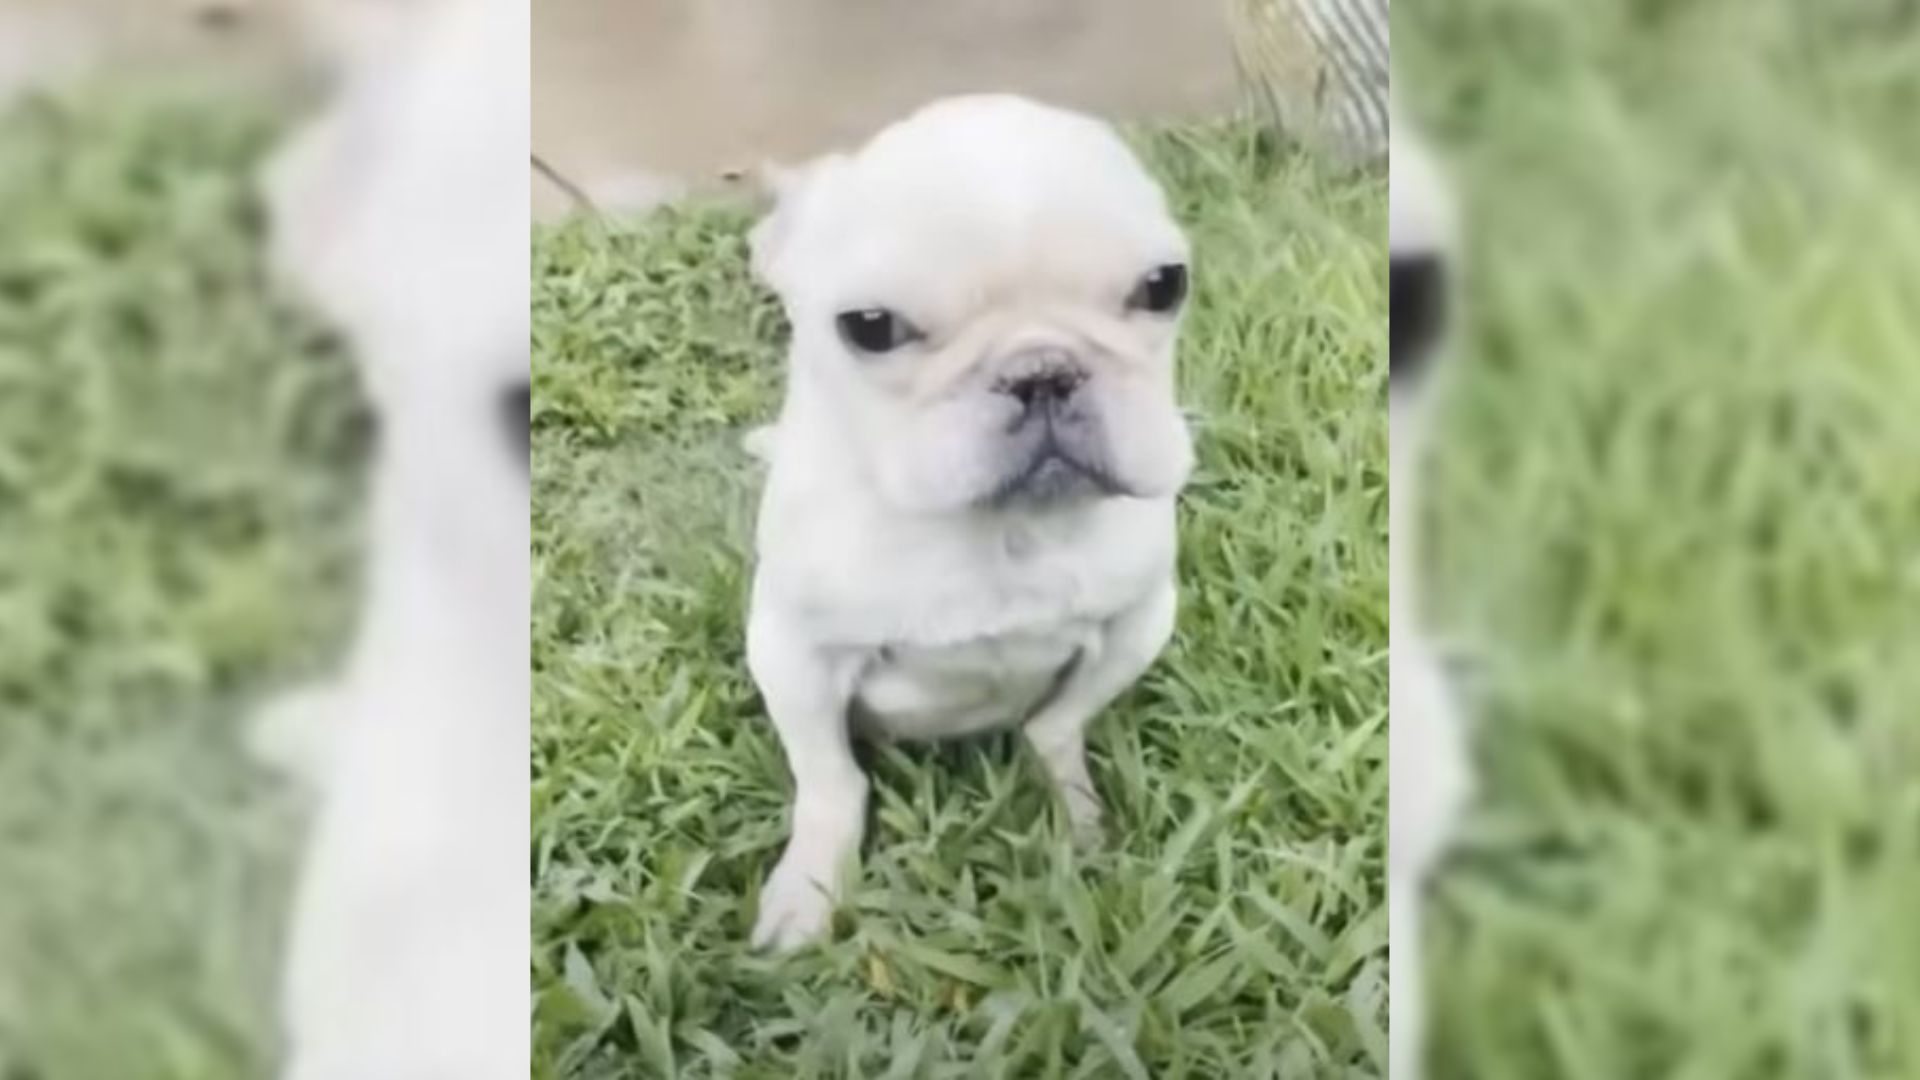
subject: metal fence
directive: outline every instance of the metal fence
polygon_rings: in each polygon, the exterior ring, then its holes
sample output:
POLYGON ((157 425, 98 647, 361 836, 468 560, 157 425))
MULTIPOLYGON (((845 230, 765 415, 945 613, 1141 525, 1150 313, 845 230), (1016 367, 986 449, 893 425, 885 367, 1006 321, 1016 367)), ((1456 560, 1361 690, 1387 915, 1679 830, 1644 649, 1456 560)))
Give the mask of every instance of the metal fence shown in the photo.
POLYGON ((1375 161, 1386 155, 1388 143, 1389 33, 1388 0, 1230 0, 1234 47, 1240 70, 1256 107, 1279 132, 1355 165, 1375 161))

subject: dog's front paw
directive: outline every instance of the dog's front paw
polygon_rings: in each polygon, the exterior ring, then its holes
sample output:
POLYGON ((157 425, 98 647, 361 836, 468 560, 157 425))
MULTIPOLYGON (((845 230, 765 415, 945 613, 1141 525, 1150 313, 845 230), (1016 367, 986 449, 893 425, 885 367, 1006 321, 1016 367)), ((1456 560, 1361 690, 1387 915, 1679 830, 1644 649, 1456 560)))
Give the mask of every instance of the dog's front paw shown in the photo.
POLYGON ((764 464, 769 463, 773 460, 777 436, 777 429, 775 425, 769 424, 755 428, 744 435, 741 442, 742 448, 749 456, 764 464))
POLYGON ((245 746, 254 760, 294 780, 314 793, 323 786, 333 742, 347 707, 348 692, 338 684, 322 683, 292 691, 272 701, 253 717, 245 734, 245 746))
POLYGON ((836 898, 828 875, 817 874, 791 857, 786 857, 776 866, 761 893, 759 911, 751 937, 752 946, 786 952, 824 937, 830 928, 836 898))
POLYGON ((1069 823, 1071 843, 1075 851, 1085 854, 1098 851, 1106 846, 1108 835, 1103 818, 1096 805, 1094 812, 1070 815, 1069 823))

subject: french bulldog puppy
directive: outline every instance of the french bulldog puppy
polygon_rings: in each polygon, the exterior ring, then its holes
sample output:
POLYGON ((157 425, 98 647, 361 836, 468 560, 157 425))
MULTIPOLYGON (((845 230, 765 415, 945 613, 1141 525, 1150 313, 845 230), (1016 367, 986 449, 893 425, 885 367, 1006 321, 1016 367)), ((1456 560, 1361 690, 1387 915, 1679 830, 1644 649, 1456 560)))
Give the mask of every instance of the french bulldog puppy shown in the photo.
POLYGON ((328 31, 337 88, 322 112, 270 166, 266 181, 275 269, 348 339, 381 426, 373 472, 366 606, 343 674, 270 710, 256 735, 261 749, 309 785, 314 812, 291 922, 283 1005, 288 1080, 504 1080, 525 1077, 529 1059, 527 842, 529 639, 528 9, 525 0, 347 0, 334 15, 375 18, 328 31))
POLYGON ((1390 807, 1389 870, 1390 944, 1390 1075, 1397 1080, 1417 1080, 1424 1054, 1420 917, 1425 882, 1470 791, 1462 733, 1438 662, 1420 636, 1416 571, 1419 463, 1423 448, 1423 404, 1431 367, 1441 354, 1455 272, 1450 207, 1438 172, 1420 144, 1395 121, 1390 133, 1390 635, 1390 807))
POLYGON ((795 781, 789 843, 761 893, 753 943, 786 950, 823 934, 861 840, 869 785, 852 752, 852 735, 931 740, 1017 725, 1057 789, 1077 838, 1097 836, 1102 815, 1083 749, 1086 724, 1141 675, 1169 640, 1175 622, 1175 499, 1194 462, 1189 432, 1175 400, 1174 351, 1188 284, 1188 246, 1159 189, 1117 134, 1095 119, 1010 96, 982 95, 941 100, 884 130, 855 153, 830 156, 778 179, 777 205, 751 234, 754 269, 779 294, 793 328, 783 409, 756 446, 771 462, 759 516, 746 654, 795 781))

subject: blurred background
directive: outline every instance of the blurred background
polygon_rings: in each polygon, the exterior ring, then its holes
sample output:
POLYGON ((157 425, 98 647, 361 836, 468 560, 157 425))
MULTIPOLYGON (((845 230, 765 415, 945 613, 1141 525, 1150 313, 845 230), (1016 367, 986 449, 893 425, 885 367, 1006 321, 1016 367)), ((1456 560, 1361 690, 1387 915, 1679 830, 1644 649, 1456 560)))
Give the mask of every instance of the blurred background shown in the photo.
POLYGON ((1693 0, 1548 4, 1525 0, 1401 0, 1394 11, 1396 96, 1449 157, 1468 220, 1463 333, 1442 378, 1428 505, 1432 610, 1475 717, 1483 797, 1455 859, 1440 878, 1429 958, 1437 1075, 1462 1079, 1555 1077, 1893 1078, 1920 1075, 1920 605, 1920 90, 1920 7, 1904 0, 1693 0))
POLYGON ((240 726, 257 700, 332 661, 356 603, 360 473, 366 433, 346 358, 266 285, 254 171, 299 107, 303 89, 286 36, 266 19, 211 18, 186 3, 0 0, 0 1076, 46 1080, 256 1080, 270 1070, 286 878, 297 852, 296 807, 241 751, 240 726))

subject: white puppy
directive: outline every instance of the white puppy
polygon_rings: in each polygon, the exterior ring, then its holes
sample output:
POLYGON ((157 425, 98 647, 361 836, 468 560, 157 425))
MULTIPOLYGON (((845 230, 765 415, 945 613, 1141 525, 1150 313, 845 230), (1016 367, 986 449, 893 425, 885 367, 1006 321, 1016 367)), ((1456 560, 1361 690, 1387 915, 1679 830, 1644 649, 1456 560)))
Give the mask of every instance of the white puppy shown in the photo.
POLYGON ((1011 97, 971 96, 936 103, 884 131, 855 154, 831 156, 781 181, 777 207, 752 235, 755 269, 781 295, 793 329, 785 405, 766 445, 772 465, 760 512, 747 659, 781 739, 795 783, 790 842, 762 892, 753 942, 785 949, 822 934, 861 841, 868 786, 849 745, 853 728, 884 737, 941 738, 1018 724, 1057 787, 1076 836, 1097 836, 1101 812, 1084 757, 1083 728, 1146 669, 1169 639, 1175 619, 1175 498, 1193 464, 1190 437, 1174 396, 1174 347, 1187 284, 1188 247, 1157 186, 1112 130, 1093 119, 1011 97))
POLYGON ((1438 354, 1446 322, 1453 266, 1451 217, 1439 175, 1421 147, 1395 122, 1391 132, 1390 231, 1391 342, 1390 437, 1390 578, 1391 676, 1389 901, 1390 909, 1390 1075, 1398 1080, 1420 1077, 1424 1045, 1419 952, 1421 896, 1428 876, 1468 795, 1469 783, 1461 732, 1438 663, 1420 637, 1415 574, 1418 466, 1423 446, 1423 374, 1438 354))
POLYGON ((528 435, 528 10, 524 0, 345 0, 337 15, 358 21, 329 37, 341 82, 326 111, 271 165, 268 182, 275 266, 348 337, 382 427, 374 470, 367 604, 344 675, 274 711, 262 732, 267 748, 314 786, 317 802, 293 916, 285 980, 286 1077, 302 1080, 506 1080, 528 1069, 528 435))

